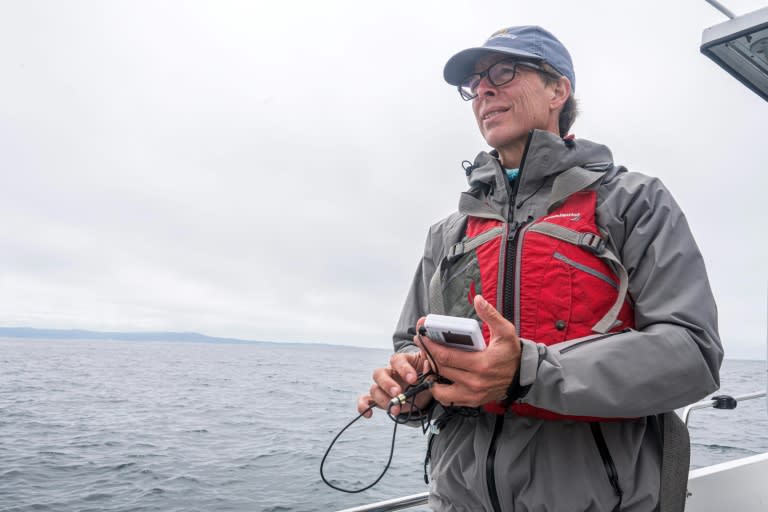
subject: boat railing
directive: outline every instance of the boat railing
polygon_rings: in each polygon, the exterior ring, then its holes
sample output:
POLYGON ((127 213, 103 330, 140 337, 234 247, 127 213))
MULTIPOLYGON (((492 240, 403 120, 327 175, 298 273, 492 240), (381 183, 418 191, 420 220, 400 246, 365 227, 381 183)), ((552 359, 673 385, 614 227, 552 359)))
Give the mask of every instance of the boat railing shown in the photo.
POLYGON ((766 397, 766 391, 760 391, 734 397, 727 395, 720 395, 686 406, 682 412, 681 416, 687 427, 691 411, 699 409, 710 408, 730 410, 735 408, 739 402, 745 401, 758 398, 766 397))
POLYGON ((418 506, 427 504, 429 493, 425 492, 423 493, 415 494, 374 503, 345 509, 337 512, 386 512, 410 509, 418 506))
MULTIPOLYGON (((428 503, 428 492, 405 496, 345 509, 337 512, 390 512, 411 509, 428 503)), ((708 408, 725 409, 734 409, 739 402, 766 397, 766 391, 761 391, 733 397, 728 395, 720 395, 689 405, 683 409, 681 416, 686 425, 693 410, 708 408)))

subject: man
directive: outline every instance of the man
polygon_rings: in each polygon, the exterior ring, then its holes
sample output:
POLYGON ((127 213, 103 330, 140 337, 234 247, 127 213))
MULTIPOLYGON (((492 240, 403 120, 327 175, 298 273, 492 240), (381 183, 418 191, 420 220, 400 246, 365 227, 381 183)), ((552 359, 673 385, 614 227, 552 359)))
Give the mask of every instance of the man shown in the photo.
MULTIPOLYGON (((702 259, 681 210, 659 180, 615 166, 607 147, 566 135, 575 117, 575 75, 570 55, 560 41, 540 27, 528 26, 499 30, 482 46, 458 52, 445 66, 444 76, 472 106, 480 131, 494 151, 480 154, 467 169, 469 190, 461 196, 458 212, 432 226, 394 337, 395 352, 386 368, 375 369, 370 393, 360 397, 357 408, 363 412, 371 402, 382 408, 430 368, 453 383, 437 383, 414 399, 421 412, 433 406, 440 430, 429 439, 431 471, 430 506, 438 511, 651 511, 668 506, 661 487, 663 466, 675 461, 663 450, 665 430, 674 427, 668 412, 700 399, 718 388, 722 350, 717 331, 716 309, 702 259), (411 337, 407 329, 422 325, 428 312, 479 319, 488 347, 477 353, 443 347, 424 336, 411 337)), ((680 508, 685 484, 678 482, 673 499, 680 508)))

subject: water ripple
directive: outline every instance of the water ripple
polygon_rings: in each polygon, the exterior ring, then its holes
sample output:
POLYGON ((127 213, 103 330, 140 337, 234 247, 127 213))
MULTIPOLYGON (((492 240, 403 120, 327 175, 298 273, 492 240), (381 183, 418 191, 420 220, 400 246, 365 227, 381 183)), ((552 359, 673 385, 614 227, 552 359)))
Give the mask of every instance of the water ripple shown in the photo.
MULTIPOLYGON (((355 416, 355 396, 368 388, 371 369, 388 361, 387 351, 321 346, 95 342, 49 342, 25 340, 0 340, 0 512, 54 511, 59 512, 176 512, 199 510, 266 512, 325 512, 391 497, 390 488, 404 495, 425 491, 421 475, 425 444, 418 429, 399 429, 393 466, 380 485, 362 495, 346 496, 328 488, 319 480, 319 460, 335 432, 355 416)), ((730 416, 720 411, 697 411, 691 422, 693 464, 703 465, 768 450, 768 427, 764 404, 742 405, 730 416)), ((339 444, 327 473, 342 485, 361 486, 376 477, 386 459, 392 425, 382 414, 356 425, 339 444)), ((726 362, 722 378, 725 393, 738 394, 764 388, 765 367, 763 362, 726 362)))

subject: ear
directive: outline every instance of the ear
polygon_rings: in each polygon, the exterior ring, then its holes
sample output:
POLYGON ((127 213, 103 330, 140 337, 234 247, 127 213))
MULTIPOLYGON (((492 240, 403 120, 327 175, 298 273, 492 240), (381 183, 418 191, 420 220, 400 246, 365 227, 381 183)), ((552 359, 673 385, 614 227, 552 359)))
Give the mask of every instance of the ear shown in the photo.
POLYGON ((557 82, 553 83, 551 89, 552 95, 550 105, 551 110, 557 110, 561 109, 571 94, 571 84, 567 77, 561 76, 557 82))

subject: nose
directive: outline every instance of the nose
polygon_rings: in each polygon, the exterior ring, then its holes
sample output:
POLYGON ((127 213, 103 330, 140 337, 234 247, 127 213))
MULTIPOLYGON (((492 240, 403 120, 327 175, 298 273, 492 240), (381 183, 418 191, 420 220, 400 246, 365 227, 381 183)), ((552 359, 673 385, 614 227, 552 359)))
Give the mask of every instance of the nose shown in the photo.
POLYGON ((492 96, 496 94, 496 88, 490 81, 487 75, 482 77, 475 90, 477 97, 486 96, 492 96))

